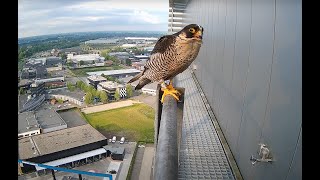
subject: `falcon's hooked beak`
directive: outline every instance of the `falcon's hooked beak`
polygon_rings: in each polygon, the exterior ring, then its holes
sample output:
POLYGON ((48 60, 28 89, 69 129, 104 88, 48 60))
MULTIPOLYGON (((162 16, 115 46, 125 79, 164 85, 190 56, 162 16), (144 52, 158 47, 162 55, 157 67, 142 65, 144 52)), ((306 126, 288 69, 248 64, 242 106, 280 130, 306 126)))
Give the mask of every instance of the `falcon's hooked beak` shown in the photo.
POLYGON ((203 27, 199 26, 199 30, 194 34, 194 38, 195 37, 199 39, 202 40, 203 31, 203 27))

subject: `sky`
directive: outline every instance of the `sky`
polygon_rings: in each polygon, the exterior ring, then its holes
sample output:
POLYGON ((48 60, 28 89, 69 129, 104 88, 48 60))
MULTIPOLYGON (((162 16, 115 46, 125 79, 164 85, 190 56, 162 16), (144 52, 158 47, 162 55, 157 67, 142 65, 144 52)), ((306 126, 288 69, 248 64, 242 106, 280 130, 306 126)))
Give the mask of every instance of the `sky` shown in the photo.
POLYGON ((103 31, 167 31, 168 14, 169 0, 18 0, 18 38, 42 35, 51 34, 74 32, 103 31))

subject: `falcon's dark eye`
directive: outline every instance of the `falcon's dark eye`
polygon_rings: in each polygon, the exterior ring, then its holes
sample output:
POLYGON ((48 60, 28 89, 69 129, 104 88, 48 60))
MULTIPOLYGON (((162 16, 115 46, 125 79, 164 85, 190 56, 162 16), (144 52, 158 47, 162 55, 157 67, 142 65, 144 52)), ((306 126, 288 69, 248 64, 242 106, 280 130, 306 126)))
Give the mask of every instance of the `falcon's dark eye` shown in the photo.
POLYGON ((195 29, 194 28, 190 28, 189 31, 189 32, 194 33, 195 33, 195 29))

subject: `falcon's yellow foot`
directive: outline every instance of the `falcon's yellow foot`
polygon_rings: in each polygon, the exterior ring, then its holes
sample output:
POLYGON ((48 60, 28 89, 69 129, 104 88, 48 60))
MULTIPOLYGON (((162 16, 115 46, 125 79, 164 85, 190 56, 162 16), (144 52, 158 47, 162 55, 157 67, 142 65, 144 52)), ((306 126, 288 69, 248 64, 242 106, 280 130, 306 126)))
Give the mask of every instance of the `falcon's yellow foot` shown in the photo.
POLYGON ((178 90, 174 89, 172 85, 171 84, 169 85, 165 88, 161 88, 161 89, 163 92, 163 94, 161 99, 161 103, 163 103, 164 99, 165 96, 167 95, 171 95, 178 101, 179 101, 179 97, 181 94, 178 90))

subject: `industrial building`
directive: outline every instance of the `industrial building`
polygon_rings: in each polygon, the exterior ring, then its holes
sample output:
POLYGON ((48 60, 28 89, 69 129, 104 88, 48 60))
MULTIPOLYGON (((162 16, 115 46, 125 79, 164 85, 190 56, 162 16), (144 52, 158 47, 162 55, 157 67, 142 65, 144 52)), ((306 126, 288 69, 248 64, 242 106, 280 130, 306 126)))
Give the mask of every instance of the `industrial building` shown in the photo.
MULTIPOLYGON (((72 167, 86 163, 95 159, 106 157, 106 150, 102 147, 108 144, 107 139, 99 132, 90 125, 86 124, 87 125, 78 126, 61 130, 33 136, 24 138, 18 140, 18 157, 19 159, 36 163, 40 163, 55 166, 68 166, 72 167)), ((23 172, 38 171, 45 171, 44 169, 30 165, 24 164, 21 168, 23 172)))
POLYGON ((139 73, 141 72, 141 71, 134 69, 122 69, 120 70, 115 70, 103 71, 87 72, 88 75, 99 75, 103 74, 107 76, 111 76, 117 78, 122 78, 130 76, 134 76, 139 73))
POLYGON ((68 60, 73 62, 74 63, 79 65, 77 66, 80 66, 80 62, 83 62, 83 65, 85 65, 97 63, 103 63, 105 59, 106 58, 102 57, 98 54, 82 54, 80 55, 68 54, 67 57, 68 60))
POLYGON ((48 71, 52 71, 62 69, 62 64, 64 63, 61 57, 43 57, 45 58, 40 58, 34 59, 36 58, 31 58, 27 61, 22 70, 20 74, 20 79, 33 79, 40 78, 38 79, 46 78, 48 75, 48 71))
POLYGON ((113 145, 107 145, 102 147, 107 151, 107 156, 109 156, 114 160, 121 160, 121 162, 124 158, 125 154, 125 148, 123 147, 121 147, 113 145))
POLYGON ((34 82, 30 84, 29 89, 28 88, 27 93, 31 95, 32 96, 36 95, 37 96, 45 93, 45 82, 38 81, 34 81, 34 82))
POLYGON ((133 56, 127 52, 111 52, 109 53, 108 54, 108 55, 116 57, 122 64, 125 64, 127 60, 133 56))
POLYGON ((56 67, 60 65, 60 66, 64 63, 61 57, 56 57, 52 56, 54 57, 46 57, 45 60, 46 58, 45 62, 45 66, 48 68, 52 67, 56 67))
POLYGON ((101 38, 93 40, 85 41, 85 44, 90 45, 118 45, 120 41, 120 39, 112 39, 101 38))
POLYGON ((67 128, 67 124, 66 123, 56 111, 52 109, 40 109, 42 110, 35 111, 31 111, 23 112, 18 114, 18 139, 35 135, 43 133, 46 133, 62 129, 67 128))
POLYGON ((90 85, 92 85, 96 90, 97 88, 97 86, 99 83, 107 81, 108 80, 104 77, 100 75, 92 75, 87 77, 88 80, 90 85))
POLYGON ((28 95, 28 97, 27 101, 23 104, 21 110, 20 108, 19 113, 21 113, 27 111, 31 111, 35 110, 41 106, 41 105, 45 100, 46 95, 45 94, 41 94, 39 95, 28 95))
POLYGON ((65 87, 66 88, 52 89, 49 91, 51 92, 46 95, 47 100, 48 99, 56 98, 57 99, 62 99, 64 101, 68 101, 75 104, 79 106, 82 106, 84 104, 83 101, 85 94, 83 91, 79 90, 70 91, 65 87))
POLYGON ((45 66, 41 63, 39 63, 32 65, 28 64, 22 69, 20 75, 20 79, 31 79, 42 78, 46 78, 48 74, 45 66))
POLYGON ((97 90, 101 91, 105 91, 107 94, 109 100, 115 100, 114 96, 116 91, 118 91, 121 99, 127 96, 126 87, 123 85, 116 82, 110 81, 106 81, 104 82, 100 82, 97 86, 97 90))

